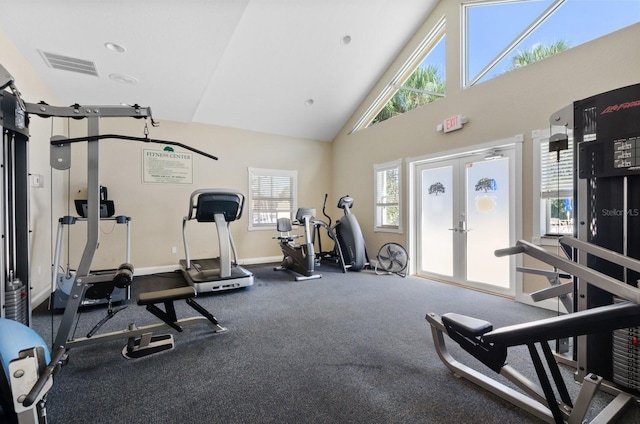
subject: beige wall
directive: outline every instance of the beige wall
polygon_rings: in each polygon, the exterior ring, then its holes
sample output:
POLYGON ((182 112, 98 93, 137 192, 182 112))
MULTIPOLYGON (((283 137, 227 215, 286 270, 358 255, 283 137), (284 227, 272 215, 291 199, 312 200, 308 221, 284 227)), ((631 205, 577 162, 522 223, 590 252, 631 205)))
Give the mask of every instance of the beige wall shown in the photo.
MULTIPOLYGON (((403 234, 373 233, 373 164, 451 150, 521 134, 525 136, 522 170, 523 186, 523 237, 531 240, 532 216, 532 164, 531 131, 547 127, 550 114, 575 100, 615 88, 640 82, 640 25, 636 25, 474 87, 462 90, 459 85, 459 51, 458 2, 442 2, 411 43, 398 57, 395 65, 402 63, 442 15, 447 15, 447 98, 354 134, 348 134, 355 122, 382 89, 397 67, 392 66, 332 143, 276 136, 213 126, 162 121, 160 127, 151 129, 151 138, 179 141, 221 157, 216 163, 201 157, 194 157, 194 183, 188 186, 141 184, 141 151, 147 144, 121 141, 102 142, 101 181, 107 187, 119 213, 132 216, 132 261, 138 269, 171 268, 182 258, 181 219, 187 212, 189 194, 197 188, 210 187, 234 188, 247 193, 247 167, 297 169, 299 173, 299 205, 321 209, 324 192, 330 193, 329 211, 336 216, 335 202, 340 195, 351 194, 356 200, 354 210, 361 224, 370 252, 374 254, 385 241, 408 243, 406 183, 403 194, 405 227, 403 234), (447 134, 437 133, 435 128, 445 117, 461 113, 470 119, 463 130, 447 134), (173 246, 177 247, 177 254, 170 253, 173 246)), ((50 171, 47 141, 51 134, 67 134, 64 122, 34 117, 31 124, 31 171, 45 176, 45 187, 32 189, 31 201, 32 239, 32 280, 34 297, 41 298, 48 292, 55 228, 50 225, 67 212, 66 201, 82 195, 86 173, 82 146, 74 147, 72 170, 68 172, 50 171), (71 180, 67 194, 67 176, 71 180)), ((5 35, 0 31, 1 62, 13 74, 26 102, 43 100, 57 105, 56 99, 42 83, 5 35)), ((278 257, 280 253, 271 231, 248 231, 246 214, 232 229, 241 259, 249 261, 278 257)), ((101 245, 94 267, 113 266, 122 262, 124 246, 122 230, 104 222, 101 229, 101 245)), ((102 132, 141 136, 144 122, 130 119, 103 119, 102 132)), ((192 247, 194 256, 215 256, 215 235, 204 223, 198 233, 211 234, 212 238, 195 234, 192 247)), ((78 266, 73 252, 83 248, 82 230, 79 225, 71 233, 71 267, 78 266)), ((73 121, 69 135, 81 136, 85 123, 73 121)))
MULTIPOLYGON (((517 134, 524 134, 522 174, 523 188, 523 209, 521 213, 524 239, 532 240, 532 144, 531 131, 548 128, 551 114, 574 101, 609 90, 640 82, 640 25, 633 26, 478 85, 465 89, 460 88, 459 63, 460 52, 458 48, 460 30, 457 20, 459 15, 458 2, 442 2, 390 69, 397 69, 407 58, 432 27, 443 15, 447 15, 447 97, 431 104, 363 130, 349 134, 357 120, 393 76, 393 71, 387 72, 333 142, 332 159, 335 176, 333 187, 333 194, 349 193, 356 199, 357 205, 354 209, 364 232, 369 252, 374 254, 384 242, 393 241, 409 246, 409 232, 407 226, 407 165, 404 165, 403 204, 404 234, 374 233, 374 212, 373 165, 393 160, 429 155, 511 137, 517 134), (436 126, 446 118, 457 114, 467 116, 470 122, 461 130, 446 134, 436 131, 436 126)), ((546 282, 537 280, 528 285, 529 278, 525 278, 525 292, 546 282)))
MULTIPOLYGON (((164 145, 112 139, 100 143, 100 183, 108 188, 108 197, 115 202, 116 214, 131 216, 131 262, 138 268, 177 267, 178 261, 184 257, 182 234, 182 219, 188 212, 190 193, 199 188, 218 188, 233 189, 248 195, 248 167, 290 170, 298 170, 298 201, 300 206, 321 207, 323 195, 330 187, 330 143, 271 135, 214 126, 165 121, 155 128, 150 128, 149 138, 179 142, 219 157, 217 161, 195 154, 193 158, 193 184, 142 183, 142 149, 162 150, 164 145), (170 252, 172 247, 177 247, 177 253, 170 252)), ((274 230, 248 231, 248 213, 244 213, 240 220, 231 224, 231 230, 237 247, 239 260, 252 262, 270 260, 281 256, 277 242, 271 238, 276 235, 274 230)), ((102 221, 101 226, 101 245, 94 261, 95 269, 116 266, 124 261, 125 227, 119 228, 111 221, 102 221)), ((215 225, 192 221, 187 225, 191 258, 218 257, 218 249, 215 225)), ((86 198, 86 145, 73 145, 70 198, 86 198)), ((143 138, 144 121, 131 119, 105 119, 100 122, 101 134, 124 134, 143 138)), ((83 223, 74 227, 72 234, 72 264, 79 260, 78 244, 84 241, 83 223)), ((86 132, 86 122, 72 126, 72 134, 86 132)), ((181 148, 173 147, 179 152, 181 148)))
MULTIPOLYGON (((140 273, 177 268, 179 260, 184 257, 181 227, 182 217, 187 215, 191 191, 201 188, 230 188, 248 194, 248 167, 298 171, 298 205, 320 209, 325 195, 331 188, 331 144, 327 142, 280 136, 206 125, 161 121, 159 127, 150 128, 150 138, 180 142, 219 157, 218 162, 195 154, 193 161, 193 185, 142 184, 142 149, 161 149, 165 146, 131 141, 107 140, 100 142, 100 182, 108 188, 109 198, 115 201, 116 213, 131 216, 131 261, 140 273), (177 248, 175 254, 170 251, 173 246, 177 248)), ((30 172, 44 176, 44 188, 31 188, 32 261, 31 265, 32 297, 36 305, 48 296, 51 280, 51 270, 58 218, 65 215, 76 215, 72 205, 73 199, 86 197, 86 143, 73 144, 72 165, 69 171, 52 170, 49 165, 49 139, 52 134, 74 137, 86 135, 87 120, 45 119, 33 116, 31 121, 30 172)), ((53 105, 60 105, 5 35, 0 31, 1 64, 11 72, 26 102, 35 103, 41 100, 53 105)), ((282 257, 273 230, 248 231, 248 213, 239 220, 230 226, 237 246, 239 260, 243 262, 270 261, 282 257)), ((111 221, 103 221, 100 230, 100 244, 91 269, 114 268, 125 260, 125 226, 117 226, 111 221)), ((217 238, 214 225, 192 222, 189 226, 191 257, 214 257, 218 255, 217 238)), ((80 222, 65 229, 61 266, 77 269, 86 240, 86 223, 80 222)), ((105 118, 100 121, 101 134, 112 133, 143 137, 144 120, 105 118)))

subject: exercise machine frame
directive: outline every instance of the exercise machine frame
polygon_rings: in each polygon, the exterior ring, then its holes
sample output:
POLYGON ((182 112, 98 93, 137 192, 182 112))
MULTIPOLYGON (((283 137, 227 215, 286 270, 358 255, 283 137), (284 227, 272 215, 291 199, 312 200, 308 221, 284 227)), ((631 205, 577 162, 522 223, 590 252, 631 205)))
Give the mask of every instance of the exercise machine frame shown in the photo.
POLYGON ((318 251, 316 254, 318 261, 329 260, 338 264, 344 273, 348 270, 355 271, 360 271, 369 266, 369 259, 362 231, 356 217, 350 210, 354 202, 353 198, 348 195, 341 197, 338 202, 337 207, 345 213, 332 227, 332 219, 326 212, 326 204, 328 195, 325 194, 323 206, 323 215, 328 219, 328 223, 315 219, 313 223, 314 228, 313 241, 318 240, 318 251), (329 237, 335 245, 331 251, 323 251, 320 230, 321 227, 325 229, 329 237))
MULTIPOLYGON (((640 290, 592 269, 556 255, 531 243, 521 240, 513 247, 496 251, 497 256, 511 255, 523 253, 568 273, 621 299, 620 303, 602 306, 565 315, 494 330, 490 322, 455 314, 445 314, 441 316, 434 313, 427 313, 426 318, 430 325, 435 348, 440 358, 455 374, 472 382, 547 422, 554 423, 582 423, 599 389, 616 396, 591 422, 611 422, 622 414, 627 406, 638 400, 634 395, 586 370, 578 396, 574 403, 570 398, 548 341, 556 338, 571 337, 635 326, 640 324, 640 290), (524 394, 454 359, 445 346, 445 334, 489 368, 505 377, 522 390, 524 394), (539 379, 538 383, 533 382, 506 363, 507 347, 527 344, 539 379), (543 352, 548 371, 544 368, 536 343, 543 352), (551 382, 553 382, 562 400, 556 400, 551 382)), ((640 270, 640 262, 600 247, 594 246, 569 237, 563 237, 561 241, 607 259, 640 270)))
MULTIPOLYGON (((71 143, 87 142, 87 239, 81 259, 77 269, 75 279, 53 346, 54 351, 63 346, 67 350, 72 347, 96 343, 117 338, 130 338, 142 337, 150 332, 172 328, 175 328, 167 322, 138 328, 131 328, 121 331, 81 338, 73 338, 71 334, 85 292, 91 285, 111 283, 117 275, 118 269, 113 273, 97 274, 91 273, 91 264, 99 244, 100 206, 100 184, 99 141, 103 139, 120 139, 177 145, 216 160, 216 157, 176 142, 169 142, 145 138, 111 134, 99 135, 100 118, 120 118, 125 117, 150 119, 154 126, 150 108, 137 106, 85 106, 75 105, 68 107, 54 107, 42 104, 34 105, 27 104, 27 112, 35 113, 42 117, 70 117, 76 119, 87 118, 88 136, 70 139, 58 136, 52 137, 50 162, 53 168, 60 170, 68 169, 71 165, 71 143)), ((215 332, 227 331, 216 322, 205 316, 201 316, 175 322, 178 326, 188 325, 203 321, 213 326, 215 332)))
POLYGON ((296 240, 301 236, 289 234, 292 230, 292 221, 288 218, 279 218, 277 221, 277 231, 281 234, 274 238, 278 239, 281 250, 283 254, 283 259, 281 265, 274 268, 275 271, 286 270, 290 270, 296 274, 295 279, 298 281, 322 278, 321 274, 315 272, 316 257, 313 239, 313 233, 311 229, 315 222, 315 209, 309 208, 299 208, 296 214, 296 218, 293 224, 303 226, 305 244, 296 244, 296 240))
POLYGON ((180 261, 181 271, 188 283, 194 287, 198 293, 203 293, 240 288, 253 285, 253 274, 239 265, 237 252, 230 229, 230 223, 241 218, 245 199, 244 195, 233 189, 196 189, 190 196, 188 213, 182 220, 182 231, 185 254, 185 259, 180 261), (214 222, 217 232, 219 252, 219 258, 201 259, 192 259, 190 253, 187 240, 187 223, 194 219, 200 222, 214 222), (208 204, 212 202, 206 196, 219 196, 223 198, 234 197, 237 202, 237 208, 232 216, 228 216, 231 211, 225 210, 213 211, 213 217, 209 216, 211 211, 201 211, 203 197, 208 204), (233 263, 230 257, 233 253, 233 263))
POLYGON ((136 106, 82 106, 77 104, 67 107, 50 106, 44 103, 33 104, 24 102, 14 84, 14 79, 4 67, 0 64, 0 122, 3 128, 3 212, 4 230, 1 260, 4 270, 0 287, 2 319, 5 311, 5 287, 20 280, 25 289, 24 299, 27 309, 24 325, 29 325, 31 313, 29 286, 29 188, 28 151, 27 147, 29 116, 34 115, 45 118, 62 117, 88 120, 88 136, 70 139, 60 136, 52 137, 50 143, 50 163, 53 168, 63 170, 71 166, 71 143, 87 141, 87 240, 65 310, 52 349, 53 359, 47 366, 43 360, 42 347, 24 350, 12 361, 30 376, 11 386, 11 397, 15 396, 15 419, 20 424, 46 423, 44 398, 51 387, 53 376, 70 348, 114 339, 129 338, 127 353, 138 353, 147 347, 158 350, 152 343, 152 332, 167 329, 182 331, 183 326, 206 322, 216 333, 227 331, 217 323, 217 319, 193 300, 197 293, 190 287, 186 287, 141 294, 137 302, 165 322, 138 328, 132 325, 126 330, 75 339, 70 336, 85 292, 93 286, 103 284, 115 286, 132 283, 133 267, 125 263, 111 273, 95 275, 89 270, 99 244, 100 218, 99 140, 107 138, 130 140, 178 146, 215 160, 217 157, 177 142, 151 139, 145 129, 145 138, 111 134, 99 135, 100 118, 124 118, 149 119, 155 127, 150 108, 136 106), (184 300, 201 315, 178 320, 173 305, 173 300, 184 300), (165 311, 157 307, 157 303, 164 303, 165 311), (8 87, 12 93, 3 90, 8 87))

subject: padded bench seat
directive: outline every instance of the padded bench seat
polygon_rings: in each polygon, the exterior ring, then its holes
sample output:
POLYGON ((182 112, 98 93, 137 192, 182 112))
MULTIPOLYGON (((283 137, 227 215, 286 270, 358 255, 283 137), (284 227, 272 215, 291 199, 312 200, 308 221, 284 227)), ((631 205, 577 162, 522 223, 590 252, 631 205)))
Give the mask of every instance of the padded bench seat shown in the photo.
POLYGON ((455 313, 445 313, 441 318, 444 325, 453 327, 454 329, 467 337, 477 337, 487 333, 493 330, 493 325, 487 321, 455 313))
POLYGON ((159 303, 167 301, 180 300, 196 297, 196 290, 191 286, 184 286, 186 287, 181 287, 157 291, 140 293, 137 302, 138 305, 147 305, 159 303))

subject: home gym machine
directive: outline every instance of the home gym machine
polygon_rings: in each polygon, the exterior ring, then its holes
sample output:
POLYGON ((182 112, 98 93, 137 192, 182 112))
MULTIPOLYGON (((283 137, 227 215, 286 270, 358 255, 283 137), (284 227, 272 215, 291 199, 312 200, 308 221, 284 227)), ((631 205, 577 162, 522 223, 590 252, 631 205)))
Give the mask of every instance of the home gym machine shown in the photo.
POLYGON ((2 136, 2 170, 0 176, 2 191, 0 214, 2 222, 2 240, 0 256, 1 271, 0 276, 0 422, 11 424, 27 424, 46 423, 46 396, 53 383, 53 373, 59 368, 58 364, 63 350, 58 350, 52 359, 47 345, 38 334, 29 327, 31 318, 30 270, 29 266, 30 248, 28 144, 29 138, 27 108, 16 87, 12 75, 0 64, 0 124, 2 136))
POLYGON ((181 270, 188 283, 195 288, 196 292, 201 293, 233 289, 250 286, 253 284, 253 274, 237 264, 237 253, 229 227, 231 222, 238 220, 242 215, 245 199, 243 194, 232 190, 224 189, 201 189, 193 192, 190 197, 188 214, 183 218, 182 229, 185 254, 185 259, 180 260, 181 270), (187 222, 194 220, 200 223, 215 223, 218 238, 219 258, 191 259, 187 239, 187 222), (231 262, 231 251, 235 259, 231 262))
POLYGON ((216 333, 226 331, 209 312, 194 301, 197 292, 190 286, 139 294, 138 303, 164 322, 138 328, 132 323, 128 329, 99 335, 94 332, 112 316, 112 310, 85 338, 72 338, 71 333, 85 292, 92 291, 110 297, 115 287, 126 288, 133 280, 133 267, 127 262, 108 275, 94 274, 90 271, 93 258, 99 244, 100 206, 99 162, 99 141, 106 138, 130 140, 178 146, 213 159, 216 157, 176 142, 150 139, 145 127, 145 137, 99 134, 100 118, 110 117, 150 119, 155 126, 150 109, 137 106, 85 106, 53 107, 44 103, 34 104, 24 102, 14 84, 14 79, 5 68, 0 65, 0 123, 3 128, 3 236, 1 300, 0 337, 2 372, 0 376, 0 410, 2 422, 25 424, 46 423, 45 398, 62 358, 70 348, 110 340, 125 338, 129 340, 123 351, 126 357, 133 358, 169 349, 173 346, 173 335, 153 336, 154 331, 171 329, 180 332, 184 326, 199 323, 209 324, 216 333), (71 139, 58 136, 51 137, 51 166, 56 169, 69 169, 72 143, 83 141, 87 143, 87 241, 54 343, 51 356, 42 340, 26 325, 17 321, 30 321, 29 273, 29 177, 27 156, 28 126, 31 114, 43 117, 67 117, 75 119, 86 119, 88 123, 88 136, 71 139), (178 320, 173 302, 182 299, 201 315, 178 320), (15 321, 5 318, 7 298, 11 301, 18 299, 26 305, 26 312, 14 315, 15 321), (13 297, 10 292, 21 289, 23 294, 13 297), (3 91, 7 86, 12 92, 3 91), (157 304, 164 304, 164 311, 157 304))
POLYGON ((146 133, 144 137, 99 134, 99 120, 104 117, 127 117, 151 119, 151 109, 138 106, 87 106, 53 107, 43 103, 33 104, 23 102, 10 74, 0 65, 0 89, 9 87, 13 93, 1 91, 4 161, 3 166, 4 211, 3 264, 5 269, 1 286, 2 318, 6 311, 14 313, 11 318, 28 323, 30 319, 28 227, 29 223, 28 202, 29 198, 27 149, 29 113, 44 117, 69 117, 75 119, 88 119, 88 136, 72 139, 54 136, 51 141, 51 165, 56 169, 68 169, 70 165, 70 144, 82 141, 87 142, 87 241, 53 346, 53 358, 47 367, 48 357, 42 354, 42 342, 30 353, 17 344, 13 334, 7 339, 8 331, 0 333, 3 343, 20 348, 19 359, 9 350, 3 350, 2 364, 10 364, 3 374, 16 362, 30 357, 37 359, 26 361, 27 372, 41 377, 27 380, 16 380, 14 374, 5 375, 0 384, 2 388, 2 412, 9 422, 35 423, 38 417, 44 417, 44 398, 51 385, 53 370, 57 368, 61 357, 69 348, 103 341, 124 338, 129 340, 123 351, 123 355, 133 358, 173 348, 173 335, 153 336, 154 331, 171 329, 182 331, 183 326, 203 322, 213 327, 215 333, 226 331, 211 314, 193 300, 197 293, 190 287, 185 287, 140 294, 138 304, 143 305, 165 323, 136 328, 133 324, 126 330, 97 335, 95 331, 115 313, 110 308, 107 316, 85 338, 71 338, 71 331, 84 295, 89 292, 109 298, 115 288, 127 288, 133 280, 133 267, 126 262, 110 274, 93 274, 89 268, 99 244, 100 202, 99 169, 99 140, 106 138, 131 140, 179 146, 213 159, 218 158, 176 142, 150 139, 146 133), (184 300, 202 316, 177 320, 173 301, 184 300), (23 302, 24 307, 7 307, 6 300, 23 302), (14 399, 16 404, 4 401, 9 398, 14 399), (165 310, 159 308, 157 304, 164 304, 165 310))
POLYGON ((278 239, 281 250, 283 254, 283 259, 281 265, 273 269, 277 271, 284 270, 290 270, 296 274, 296 281, 321 278, 322 275, 314 272, 316 259, 311 227, 314 225, 315 217, 315 209, 309 208, 299 208, 296 213, 296 218, 293 224, 303 226, 305 243, 296 244, 296 240, 300 238, 300 235, 291 234, 292 229, 292 221, 288 218, 279 218, 277 221, 277 231, 281 234, 274 238, 278 239))
POLYGON ((30 224, 29 215, 28 120, 23 103, 9 73, 0 64, 0 126, 2 130, 2 171, 0 175, 2 194, 0 213, 2 224, 2 251, 0 257, 2 272, 0 276, 0 316, 17 321, 29 326, 31 319, 30 300, 31 302, 29 260, 30 256, 29 237, 30 224), (12 93, 3 90, 8 87, 12 93))
MULTIPOLYGON (((599 390, 615 394, 615 398, 597 415, 593 422, 609 422, 620 415, 626 407, 634 401, 634 395, 618 389, 614 391, 606 385, 602 376, 586 368, 582 370, 584 374, 578 396, 572 401, 548 342, 560 338, 584 336, 588 334, 609 333, 616 330, 640 325, 640 289, 632 286, 585 266, 561 257, 521 239, 514 247, 495 251, 498 256, 522 253, 569 273, 592 286, 616 296, 621 300, 613 304, 601 306, 569 314, 502 328, 494 330, 491 322, 455 313, 447 313, 440 316, 434 313, 427 313, 426 318, 430 325, 436 350, 440 358, 457 376, 462 377, 495 394, 541 419, 551 423, 582 423, 591 406, 593 400, 599 390), (446 347, 445 334, 457 343, 479 361, 514 384, 520 391, 498 381, 453 358, 446 347), (539 382, 531 380, 507 364, 508 348, 527 345, 539 382)), ((584 244, 579 246, 592 254, 640 272, 640 262, 596 246, 584 244)), ((562 237, 565 242, 574 243, 576 239, 562 237)))
POLYGON ((338 264, 344 273, 348 269, 352 271, 360 271, 369 265, 369 260, 363 235, 356 217, 351 211, 354 202, 353 198, 347 195, 340 198, 337 205, 338 208, 343 210, 344 214, 332 227, 332 219, 326 212, 327 193, 325 195, 323 206, 323 215, 328 219, 328 223, 318 220, 314 220, 314 235, 313 239, 318 241, 318 246, 317 259, 320 261, 328 260, 338 264), (329 237, 334 243, 333 249, 329 251, 323 251, 322 248, 320 228, 324 228, 327 232, 329 237))
POLYGON ((0 214, 2 223, 2 240, 0 256, 1 271, 0 276, 0 423, 36 424, 40 422, 45 410, 46 396, 53 383, 53 370, 58 367, 59 355, 51 358, 48 347, 39 335, 29 327, 31 320, 31 304, 29 259, 30 255, 29 237, 30 225, 29 219, 28 118, 25 105, 14 83, 14 79, 4 67, 0 64, 0 124, 2 136, 2 170, 0 176, 2 191, 0 214))
POLYGON ((615 397, 595 418, 595 422, 611 422, 623 414, 626 407, 640 402, 640 329, 640 243, 640 198, 636 195, 640 189, 640 84, 603 93, 574 103, 551 116, 551 125, 563 125, 573 129, 576 171, 574 188, 575 222, 574 237, 562 237, 559 242, 570 254, 570 259, 556 255, 525 241, 519 241, 516 246, 498 251, 497 255, 526 254, 572 276, 574 281, 551 289, 559 294, 572 293, 573 312, 566 315, 495 330, 489 322, 457 314, 427 315, 439 356, 453 372, 477 384, 548 422, 581 423, 599 389, 615 397), (573 353, 576 366, 575 378, 582 386, 574 404, 569 396, 547 341, 560 338, 574 338, 573 353), (494 371, 506 377, 527 394, 516 391, 455 360, 447 351, 444 340, 445 333, 481 362, 494 371), (505 362, 508 347, 525 344, 529 349, 540 382, 539 386, 520 375, 505 362), (551 378, 546 374, 535 343, 541 346, 551 378), (561 399, 556 400, 551 379, 561 399))

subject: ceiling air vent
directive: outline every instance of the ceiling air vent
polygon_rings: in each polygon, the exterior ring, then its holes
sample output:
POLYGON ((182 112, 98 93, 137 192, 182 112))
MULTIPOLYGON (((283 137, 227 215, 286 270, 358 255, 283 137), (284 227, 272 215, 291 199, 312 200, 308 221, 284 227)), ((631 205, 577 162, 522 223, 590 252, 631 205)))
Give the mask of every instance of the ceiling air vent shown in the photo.
POLYGON ((99 76, 94 62, 53 53, 49 52, 40 51, 43 58, 49 67, 56 69, 80 73, 95 76, 99 76))

